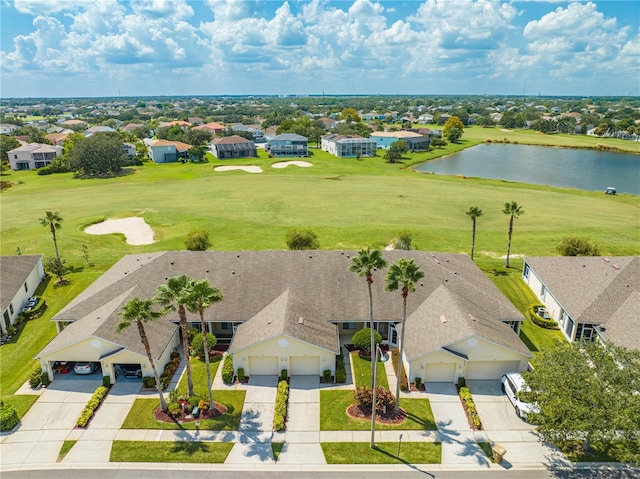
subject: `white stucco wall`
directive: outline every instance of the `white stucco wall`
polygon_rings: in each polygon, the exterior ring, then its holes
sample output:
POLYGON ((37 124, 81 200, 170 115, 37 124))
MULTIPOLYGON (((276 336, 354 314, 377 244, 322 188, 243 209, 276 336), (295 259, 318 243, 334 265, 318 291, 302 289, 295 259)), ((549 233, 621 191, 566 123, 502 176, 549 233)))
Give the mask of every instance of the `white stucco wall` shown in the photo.
MULTIPOLYGON (((45 274, 42 263, 42 259, 40 259, 23 284, 18 290, 10 303, 13 309, 13 313, 9 310, 10 322, 13 326, 16 322, 17 318, 28 298, 34 295, 45 274)), ((0 327, 3 333, 6 333, 6 326, 3 321, 0 321, 0 327)))
POLYGON ((540 302, 545 306, 551 318, 559 323, 561 332, 570 341, 572 341, 575 334, 575 324, 570 336, 567 334, 565 321, 562 316, 563 309, 559 303, 548 289, 544 288, 544 295, 542 294, 543 288, 543 283, 531 268, 529 267, 528 278, 523 276, 523 280, 527 283, 540 302))
POLYGON ((249 366, 249 358, 259 356, 278 356, 278 371, 285 369, 290 372, 290 357, 295 356, 310 356, 319 357, 320 373, 321 375, 323 370, 329 369, 334 376, 335 374, 335 354, 311 344, 285 335, 280 335, 266 341, 233 353, 233 361, 235 372, 239 368, 244 368, 245 374, 250 376, 251 372, 249 366))

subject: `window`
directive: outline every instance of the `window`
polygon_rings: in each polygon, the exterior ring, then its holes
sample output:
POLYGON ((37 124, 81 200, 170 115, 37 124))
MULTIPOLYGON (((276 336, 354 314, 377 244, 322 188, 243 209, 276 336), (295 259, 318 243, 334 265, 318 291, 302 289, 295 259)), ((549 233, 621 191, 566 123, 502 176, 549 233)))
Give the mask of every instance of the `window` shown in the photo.
POLYGON ((529 265, 525 263, 523 274, 523 278, 527 280, 529 279, 529 275, 530 271, 529 265))
POLYGON ((230 328, 230 323, 226 322, 222 322, 224 323, 221 323, 221 330, 229 330, 230 328))
POLYGON ((12 316, 14 312, 14 310, 13 306, 11 303, 9 306, 9 311, 12 316))
POLYGON ((26 292, 28 292, 28 286, 26 281, 24 284, 25 293, 26 292))
POLYGON ((545 300, 546 298, 546 286, 543 284, 541 287, 541 292, 540 296, 542 300, 545 300))
POLYGON ((348 323, 343 323, 343 329, 346 330, 355 330, 357 326, 355 322, 346 322, 348 323))
POLYGON ((590 341, 594 339, 595 325, 589 324, 580 323, 577 325, 576 336, 575 340, 583 340, 590 341))

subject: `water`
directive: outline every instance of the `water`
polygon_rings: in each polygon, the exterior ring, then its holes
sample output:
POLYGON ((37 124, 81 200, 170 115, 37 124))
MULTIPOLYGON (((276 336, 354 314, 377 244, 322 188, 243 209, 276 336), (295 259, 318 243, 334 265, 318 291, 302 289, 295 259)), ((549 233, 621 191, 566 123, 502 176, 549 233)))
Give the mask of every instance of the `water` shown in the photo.
POLYGON ((529 183, 604 192, 609 185, 615 187, 618 193, 628 193, 640 196, 640 155, 602 151, 505 144, 482 144, 440 159, 420 164, 414 167, 416 171, 450 175, 499 179, 529 183))

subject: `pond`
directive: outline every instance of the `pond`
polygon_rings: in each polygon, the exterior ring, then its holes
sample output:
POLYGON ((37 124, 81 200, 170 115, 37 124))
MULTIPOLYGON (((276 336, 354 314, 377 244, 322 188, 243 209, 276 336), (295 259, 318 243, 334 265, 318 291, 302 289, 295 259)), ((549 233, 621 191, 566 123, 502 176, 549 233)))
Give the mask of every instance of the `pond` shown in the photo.
POLYGON ((522 145, 485 143, 433 161, 422 163, 414 167, 416 171, 458 176, 489 178, 561 187, 568 187, 594 191, 605 191, 608 186, 616 187, 618 193, 628 193, 640 196, 640 155, 582 149, 573 149, 522 145))

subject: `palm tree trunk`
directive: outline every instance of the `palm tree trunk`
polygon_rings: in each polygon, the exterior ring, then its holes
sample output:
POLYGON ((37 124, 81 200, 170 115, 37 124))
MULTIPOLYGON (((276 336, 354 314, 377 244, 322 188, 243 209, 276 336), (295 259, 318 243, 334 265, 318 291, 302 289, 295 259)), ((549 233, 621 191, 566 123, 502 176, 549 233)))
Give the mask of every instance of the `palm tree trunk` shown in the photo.
POLYGON ((208 343, 206 335, 206 326, 203 313, 203 309, 200 309, 201 325, 203 337, 203 343, 205 359, 206 370, 207 376, 208 392, 209 402, 209 409, 213 410, 214 406, 212 392, 211 376, 210 369, 209 354, 209 350, 208 343))
POLYGON ((472 231, 472 239, 471 258, 473 262, 475 245, 476 227, 476 221, 474 218, 473 222, 472 231))
POLYGON ((55 231, 55 227, 53 223, 50 223, 50 229, 52 234, 55 250, 57 259, 60 260, 60 257, 58 249, 57 240, 55 231))
POLYGON ((512 214, 510 218, 510 219, 508 235, 508 245, 506 258, 505 267, 509 268, 509 261, 510 253, 511 241, 513 229, 513 222, 514 218, 512 214))
POLYGON ((374 323, 373 320, 373 309, 372 290, 371 283, 373 282, 370 276, 367 277, 369 300, 370 340, 370 347, 371 369, 371 378, 372 389, 376 388, 373 380, 375 376, 374 370, 377 366, 375 359, 374 349, 375 349, 374 323))
POLYGON ((187 326, 186 315, 185 311, 184 306, 179 306, 179 311, 180 325, 183 344, 183 354, 185 362, 187 377, 188 397, 192 397, 194 395, 192 373, 191 374, 190 356, 189 345, 187 331, 187 326))
POLYGON ((403 299, 402 327, 400 343, 400 352, 398 360, 397 377, 395 407, 396 411, 399 409, 400 389, 401 378, 402 372, 402 364, 404 345, 405 328, 406 312, 406 307, 408 291, 408 288, 404 287, 402 293, 403 299))
POLYGON ((158 392, 160 400, 160 406, 162 411, 166 412, 168 408, 165 401, 160 380, 151 351, 148 339, 143 325, 141 321, 136 321, 140 337, 143 344, 153 371, 154 377, 156 381, 156 388, 158 392))

